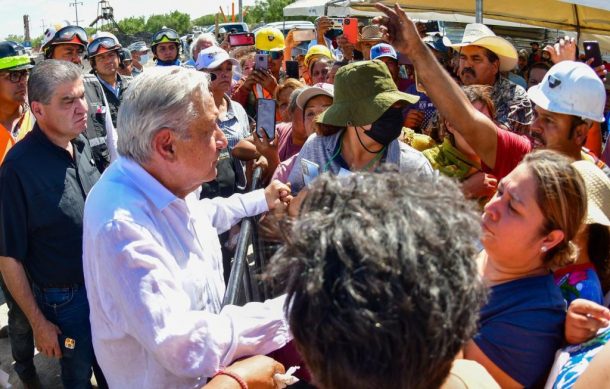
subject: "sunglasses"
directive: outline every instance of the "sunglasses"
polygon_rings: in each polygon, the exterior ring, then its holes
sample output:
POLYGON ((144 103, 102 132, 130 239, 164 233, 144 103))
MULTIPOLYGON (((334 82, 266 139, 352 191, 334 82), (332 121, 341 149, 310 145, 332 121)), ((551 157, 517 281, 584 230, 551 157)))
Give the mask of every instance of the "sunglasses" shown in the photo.
POLYGON ((257 54, 264 54, 268 55, 270 59, 275 60, 277 60, 283 58, 283 51, 269 51, 257 50, 257 54))
POLYGON ((115 48, 120 45, 112 38, 108 37, 102 37, 96 39, 91 42, 87 48, 87 52, 90 57, 95 55, 98 51, 101 46, 109 50, 115 48))
POLYGON ((159 42, 159 43, 165 40, 168 41, 175 41, 180 39, 179 35, 176 32, 172 30, 161 30, 154 35, 152 39, 152 42, 159 42))
POLYGON ((66 26, 58 31, 55 35, 55 43, 70 42, 74 40, 74 38, 78 38, 81 44, 86 45, 88 41, 86 31, 82 28, 78 26, 66 26))
POLYGON ((27 70, 23 70, 19 71, 16 71, 2 72, 3 78, 4 78, 15 84, 20 82, 24 79, 27 79, 29 75, 29 71, 27 70))

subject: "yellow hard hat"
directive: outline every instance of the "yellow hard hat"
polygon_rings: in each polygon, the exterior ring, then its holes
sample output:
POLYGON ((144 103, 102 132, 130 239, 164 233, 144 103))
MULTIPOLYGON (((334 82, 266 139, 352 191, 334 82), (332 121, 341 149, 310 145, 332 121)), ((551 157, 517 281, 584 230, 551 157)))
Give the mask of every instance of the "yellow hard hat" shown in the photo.
POLYGON ((309 68, 310 62, 310 60, 314 58, 314 56, 321 56, 326 57, 331 60, 335 59, 334 58, 330 50, 324 45, 314 45, 309 48, 306 54, 304 59, 304 63, 307 68, 309 68))
POLYGON ((271 27, 265 27, 258 31, 255 37, 255 47, 257 50, 268 51, 275 51, 284 50, 285 46, 283 33, 279 29, 271 27))

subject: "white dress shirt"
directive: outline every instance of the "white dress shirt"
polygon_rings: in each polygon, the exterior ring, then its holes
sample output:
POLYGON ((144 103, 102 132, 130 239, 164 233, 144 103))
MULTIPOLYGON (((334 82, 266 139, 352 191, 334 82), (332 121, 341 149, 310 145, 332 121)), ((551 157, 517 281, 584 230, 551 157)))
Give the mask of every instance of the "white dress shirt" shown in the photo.
POLYGON ((108 168, 87 198, 84 219, 84 275, 91 312, 90 317, 95 354, 111 388, 199 388, 219 369, 244 356, 268 353, 282 346, 290 340, 289 328, 283 313, 284 297, 243 306, 221 306, 225 290, 222 259, 218 235, 243 218, 267 211, 267 204, 262 190, 225 199, 199 200, 192 196, 182 199, 176 197, 134 161, 121 157, 108 168))

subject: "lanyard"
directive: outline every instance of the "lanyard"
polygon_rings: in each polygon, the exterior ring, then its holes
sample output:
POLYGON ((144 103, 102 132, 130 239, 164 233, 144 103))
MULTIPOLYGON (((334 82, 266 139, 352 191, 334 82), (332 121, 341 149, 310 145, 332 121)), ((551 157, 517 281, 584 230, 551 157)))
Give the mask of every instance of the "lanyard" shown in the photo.
MULTIPOLYGON (((330 165, 336 158, 340 153, 342 149, 342 140, 345 132, 343 132, 339 139, 339 146, 336 151, 330 159, 323 167, 322 170, 324 172, 328 171, 330 165)), ((369 163, 360 170, 363 171, 368 171, 381 159, 386 148, 386 146, 384 146, 369 163)))

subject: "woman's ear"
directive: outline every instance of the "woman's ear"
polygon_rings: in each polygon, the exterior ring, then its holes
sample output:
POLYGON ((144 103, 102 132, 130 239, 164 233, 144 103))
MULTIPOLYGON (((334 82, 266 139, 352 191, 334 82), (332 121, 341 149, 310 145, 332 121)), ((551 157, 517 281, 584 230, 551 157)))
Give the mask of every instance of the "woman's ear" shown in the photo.
POLYGON ((543 239, 541 243, 541 247, 545 247, 545 249, 541 249, 541 251, 546 251, 550 250, 561 243, 564 239, 565 235, 563 231, 556 229, 547 234, 543 239))

